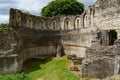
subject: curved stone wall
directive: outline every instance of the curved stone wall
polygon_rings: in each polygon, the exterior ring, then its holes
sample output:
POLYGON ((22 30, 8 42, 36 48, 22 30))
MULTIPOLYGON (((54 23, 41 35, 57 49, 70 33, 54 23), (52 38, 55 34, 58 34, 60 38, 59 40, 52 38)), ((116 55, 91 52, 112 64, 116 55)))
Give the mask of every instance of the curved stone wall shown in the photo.
MULTIPOLYGON (((10 16, 9 27, 20 35, 19 37, 20 39, 21 45, 17 52, 13 52, 16 53, 16 56, 13 56, 13 62, 17 62, 18 63, 14 64, 11 63, 11 65, 22 65, 24 61, 30 58, 32 58, 36 56, 47 55, 56 54, 62 52, 60 53, 64 53, 68 55, 74 54, 80 57, 84 58, 86 55, 86 49, 90 47, 92 43, 98 40, 97 37, 99 36, 97 36, 98 31, 105 30, 114 30, 117 32, 118 40, 120 37, 120 28, 119 30, 120 22, 120 15, 119 17, 120 10, 119 6, 120 2, 119 0, 97 0, 97 1, 94 5, 90 6, 82 15, 71 16, 73 15, 67 16, 60 16, 48 17, 36 16, 23 13, 19 10, 15 9, 11 9, 10 12, 10 16), (20 53, 19 51, 20 48, 20 53)), ((5 48, 5 51, 10 50, 8 49, 12 47, 9 44, 17 44, 17 41, 19 41, 19 39, 17 40, 15 36, 12 35, 12 37, 10 39, 6 38, 9 42, 4 44, 0 43, 1 47, 0 46, 0 50, 4 50, 5 48), (15 42, 12 43, 12 40, 13 41, 15 42), (5 47, 3 46, 7 46, 7 48, 5 47)), ((22 66, 18 67, 15 67, 19 69, 12 69, 11 71, 12 73, 12 70, 16 72, 21 70, 22 68, 22 66)), ((4 62, 4 57, 1 57, 1 63, 2 61, 4 62)), ((5 38, 1 38, 0 41, 3 39, 5 39, 5 38)), ((16 45, 12 45, 13 47, 15 46, 16 48, 16 45)), ((0 37, 2 34, 3 33, 0 33, 0 37)), ((2 62, 0 65, 4 64, 2 62)), ((9 37, 9 36, 10 35, 6 36, 9 37)), ((10 70, 5 70, 8 71, 10 70)))
POLYGON ((74 16, 62 16, 48 17, 44 17, 31 15, 23 13, 19 10, 13 9, 11 9, 10 12, 10 25, 13 26, 21 27, 25 27, 33 29, 48 30, 62 30, 69 29, 67 30, 78 29, 82 27, 76 27, 77 25, 82 26, 81 17, 80 15, 74 16), (78 23, 77 21, 76 23, 76 19, 79 19, 78 23))

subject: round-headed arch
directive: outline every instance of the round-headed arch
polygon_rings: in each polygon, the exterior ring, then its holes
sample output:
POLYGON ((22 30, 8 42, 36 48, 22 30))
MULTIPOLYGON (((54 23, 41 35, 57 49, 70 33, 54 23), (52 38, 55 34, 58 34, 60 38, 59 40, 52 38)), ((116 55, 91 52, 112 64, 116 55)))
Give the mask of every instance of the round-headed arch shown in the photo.
POLYGON ((86 13, 84 13, 83 20, 83 26, 86 27, 87 27, 87 23, 88 17, 86 13))
POLYGON ((28 18, 27 23, 28 27, 33 28, 33 21, 31 17, 29 15, 28 18))
POLYGON ((20 25, 21 21, 21 16, 19 11, 16 11, 16 21, 17 25, 20 25))
POLYGON ((75 19, 74 23, 75 25, 74 24, 74 29, 76 29, 81 28, 81 24, 80 21, 81 23, 80 18, 78 15, 75 19))
POLYGON ((58 28, 57 20, 55 19, 54 18, 51 22, 51 26, 53 30, 57 30, 58 28))
POLYGON ((70 19, 68 18, 66 18, 64 22, 64 29, 69 29, 70 25, 70 19))
POLYGON ((40 19, 40 29, 44 29, 45 27, 45 23, 44 19, 40 19))

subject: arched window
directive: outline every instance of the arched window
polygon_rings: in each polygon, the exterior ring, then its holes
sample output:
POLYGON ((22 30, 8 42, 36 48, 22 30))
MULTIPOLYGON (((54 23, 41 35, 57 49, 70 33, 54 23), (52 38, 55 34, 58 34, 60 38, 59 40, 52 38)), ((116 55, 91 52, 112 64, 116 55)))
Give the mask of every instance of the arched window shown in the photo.
POLYGON ((40 20, 40 24, 42 30, 43 29, 45 28, 45 24, 44 20, 40 20))
POLYGON ((33 23, 32 18, 29 18, 28 21, 28 26, 31 28, 33 28, 33 23))
POLYGON ((94 14, 93 11, 92 7, 91 9, 90 7, 90 25, 92 23, 94 14))
POLYGON ((84 27, 87 27, 87 15, 85 15, 84 18, 84 27))
POLYGON ((57 28, 56 27, 56 25, 54 21, 53 23, 53 29, 57 28))
POLYGON ((81 27, 80 24, 80 18, 77 17, 75 20, 75 25, 74 29, 77 29, 81 27))
POLYGON ((51 24, 52 28, 53 29, 57 29, 57 24, 56 20, 54 20, 51 22, 52 26, 51 24))
POLYGON ((16 15, 16 24, 19 25, 21 24, 21 19, 20 14, 17 10, 16 15))
POLYGON ((67 18, 64 22, 64 29, 69 29, 70 23, 70 19, 67 18))

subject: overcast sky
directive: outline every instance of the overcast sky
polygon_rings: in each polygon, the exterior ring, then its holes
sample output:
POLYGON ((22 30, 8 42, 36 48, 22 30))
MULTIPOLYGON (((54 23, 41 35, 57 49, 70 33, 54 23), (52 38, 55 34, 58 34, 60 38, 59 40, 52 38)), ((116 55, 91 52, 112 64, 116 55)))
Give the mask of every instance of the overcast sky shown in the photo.
MULTIPOLYGON (((9 9, 12 8, 26 10, 30 12, 31 14, 36 15, 40 15, 40 13, 41 9, 45 6, 51 1, 53 0, 0 0, 0 23, 8 23, 9 19, 9 9)), ((77 0, 79 1, 83 3, 84 3, 86 9, 89 5, 90 5, 94 4, 96 0, 77 0)))

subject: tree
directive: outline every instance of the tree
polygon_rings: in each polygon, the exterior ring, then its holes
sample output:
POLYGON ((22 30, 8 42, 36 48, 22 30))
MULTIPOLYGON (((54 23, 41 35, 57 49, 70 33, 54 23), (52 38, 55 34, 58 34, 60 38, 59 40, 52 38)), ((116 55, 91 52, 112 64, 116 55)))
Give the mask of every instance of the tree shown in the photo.
POLYGON ((49 17, 53 16, 68 15, 75 15, 82 14, 84 10, 84 5, 76 0, 54 0, 50 2, 47 6, 43 7, 42 12, 41 10, 41 15, 44 16, 49 17))
POLYGON ((4 28, 8 25, 7 24, 1 23, 0 26, 0 28, 4 28))

